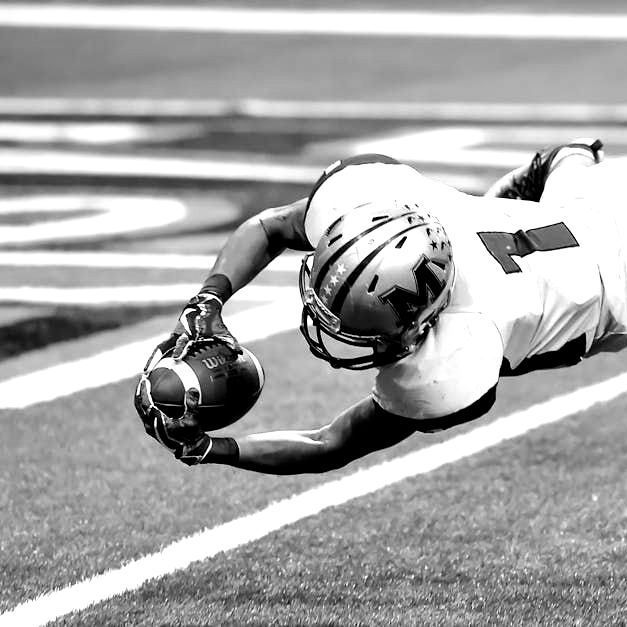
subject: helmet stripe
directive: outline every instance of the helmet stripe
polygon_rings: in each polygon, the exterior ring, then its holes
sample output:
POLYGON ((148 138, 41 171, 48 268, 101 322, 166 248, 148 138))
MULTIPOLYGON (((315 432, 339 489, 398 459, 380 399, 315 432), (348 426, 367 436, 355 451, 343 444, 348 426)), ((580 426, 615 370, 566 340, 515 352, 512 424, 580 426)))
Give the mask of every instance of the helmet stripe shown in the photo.
POLYGON ((381 244, 368 254, 353 270, 347 277, 343 284, 339 288, 329 308, 334 313, 339 316, 342 307, 348 295, 351 288, 356 282, 361 274, 375 257, 394 240, 400 236, 414 229, 423 227, 425 224, 414 224, 396 233, 381 244))
POLYGON ((363 231, 338 248, 329 258, 320 269, 317 275, 314 288, 317 292, 319 290, 323 282, 330 267, 354 244, 366 235, 380 228, 401 217, 403 217, 414 212, 409 211, 386 219, 377 221, 374 225, 363 231))

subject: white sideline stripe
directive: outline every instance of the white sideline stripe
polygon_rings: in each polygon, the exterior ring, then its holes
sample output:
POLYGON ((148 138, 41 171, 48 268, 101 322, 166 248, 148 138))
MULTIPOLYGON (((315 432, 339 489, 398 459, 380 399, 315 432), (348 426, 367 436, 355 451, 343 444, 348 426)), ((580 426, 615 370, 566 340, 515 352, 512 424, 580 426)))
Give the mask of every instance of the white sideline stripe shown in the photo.
POLYGON ((312 489, 274 503, 261 510, 212 528, 207 528, 177 541, 159 551, 62 589, 55 590, 22 604, 0 616, 0 627, 28 625, 40 625, 110 598, 139 588, 148 581, 165 576, 190 565, 257 540, 288 525, 317 514, 328 508, 339 506, 360 497, 368 495, 406 479, 427 473, 548 424, 554 423, 574 414, 587 410, 598 403, 610 401, 627 391, 627 373, 554 398, 509 415, 443 442, 357 472, 337 480, 324 483, 312 489))
POLYGON ((625 40, 627 36, 627 14, 591 14, 463 12, 331 10, 236 9, 184 6, 175 7, 153 6, 87 6, 71 4, 8 4, 1 5, 0 26, 39 28, 67 28, 231 33, 382 36, 387 37, 444 37, 469 38, 587 40, 625 40))
MULTIPOLYGON (((52 287, 26 286, 0 287, 0 303, 72 305, 98 306, 110 304, 182 303, 199 290, 200 283, 179 283, 173 284, 131 285, 107 287, 52 287)), ((287 286, 251 285, 234 295, 234 300, 258 302, 265 302, 284 298, 294 293, 294 288, 287 286)))
MULTIPOLYGON (((207 270, 215 263, 216 255, 193 255, 173 254, 94 251, 12 251, 4 252, 0 251, 0 266, 27 267, 50 267, 121 268, 128 269, 132 268, 197 269, 207 270)), ((271 262, 264 271, 287 272, 299 271, 302 255, 292 254, 283 254, 271 262)))
POLYGON ((48 150, 13 148, 0 149, 0 172, 4 174, 23 175, 55 175, 90 176, 102 178, 118 177, 129 178, 148 178, 190 180, 258 181, 271 182, 286 182, 302 184, 309 184, 318 179, 322 167, 314 166, 268 163, 256 161, 233 161, 168 157, 159 157, 56 150, 48 150))
POLYGON ((419 102, 309 101, 250 99, 221 100, 217 99, 122 99, 0 97, 0 116, 41 117, 59 116, 74 118, 128 118, 145 117, 150 119, 208 117, 225 116, 283 118, 349 119, 358 118, 370 119, 437 120, 445 121, 453 119, 468 122, 517 122, 522 120, 540 123, 562 122, 598 124, 623 123, 627 120, 627 104, 541 103, 448 102, 419 102))
MULTIPOLYGON (((103 386, 136 376, 141 370, 156 345, 164 339, 164 334, 134 342, 81 359, 57 365, 0 382, 0 409, 22 409, 38 403, 51 401, 84 390, 103 386)), ((225 317, 225 322, 242 344, 262 339, 297 327, 300 322, 302 304, 295 288, 291 288, 291 296, 269 304, 259 306, 225 317)))

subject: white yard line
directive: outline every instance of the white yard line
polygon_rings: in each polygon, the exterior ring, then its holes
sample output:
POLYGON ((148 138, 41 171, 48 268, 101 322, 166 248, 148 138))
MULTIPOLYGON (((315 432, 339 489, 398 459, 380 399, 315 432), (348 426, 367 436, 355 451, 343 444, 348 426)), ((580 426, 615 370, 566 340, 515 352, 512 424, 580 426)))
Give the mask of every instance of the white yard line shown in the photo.
MULTIPOLYGON (((156 269, 160 268, 169 269, 202 269, 207 270, 212 267, 216 259, 216 255, 209 255, 153 253, 112 252, 106 251, 0 251, 0 266, 23 267, 66 267, 89 268, 121 268, 125 269, 138 268, 156 269)), ((294 254, 282 254, 267 266, 265 271, 284 272, 295 272, 300 268, 302 255, 294 254)))
MULTIPOLYGON (((0 409, 22 409, 38 403, 46 402, 88 389, 103 386, 136 376, 157 344, 164 339, 163 335, 143 339, 81 359, 56 365, 0 382, 0 409)), ((285 288, 282 299, 272 303, 251 308, 226 317, 226 323, 242 344, 266 338, 272 335, 296 328, 300 322, 302 304, 295 288, 285 288)))
MULTIPOLYGON (((141 304, 154 304, 183 303, 199 290, 201 283, 188 283, 139 285, 129 285, 102 287, 63 287, 29 286, 0 287, 0 304, 6 303, 55 305, 98 306, 120 304, 134 305, 141 304)), ((294 294, 295 288, 287 286, 251 285, 234 295, 233 301, 267 302, 282 299, 294 294)))
POLYGON ((419 121, 423 120, 448 121, 452 119, 467 122, 515 122, 524 121, 540 123, 560 122, 578 124, 584 123, 595 124, 624 123, 627 119, 627 104, 558 103, 539 102, 535 103, 453 102, 382 101, 378 102, 350 101, 313 101, 250 99, 225 100, 209 99, 124 99, 0 97, 0 115, 25 118, 57 117, 98 120, 103 117, 122 119, 135 118, 188 120, 194 118, 207 118, 232 115, 255 118, 367 119, 372 120, 386 119, 419 121))
POLYGON ((315 181, 320 175, 321 167, 301 165, 266 163, 259 161, 212 159, 197 159, 170 157, 141 156, 129 154, 112 154, 74 151, 6 148, 0 150, 0 172, 4 174, 20 175, 87 176, 103 178, 149 178, 199 181, 208 180, 282 182, 309 184, 315 181))
POLYGON ((157 552, 62 589, 55 590, 22 604, 0 616, 0 626, 42 625, 63 616, 139 588, 148 581, 168 575, 189 565, 260 539, 288 525, 317 514, 328 508, 340 506, 357 498, 368 495, 406 479, 430 472, 443 466, 460 460, 545 425, 554 423, 574 414, 587 410, 596 404, 610 401, 627 391, 627 373, 554 398, 509 415, 443 442, 406 455, 356 472, 338 480, 326 482, 312 489, 271 504, 264 509, 181 539, 157 552))
POLYGON ((4 143, 10 142, 47 143, 60 143, 105 146, 135 142, 150 143, 170 142, 197 136, 206 129, 198 122, 184 123, 173 123, 159 126, 120 120, 111 122, 101 121, 87 122, 83 121, 55 122, 54 121, 0 121, 0 141, 4 143))
POLYGON ((1 26, 37 28, 65 28, 230 33, 323 35, 350 36, 354 35, 396 37, 434 37, 520 39, 587 40, 627 40, 627 14, 576 14, 496 12, 369 11, 361 10, 239 9, 187 6, 116 6, 64 4, 8 4, 2 4, 1 26))

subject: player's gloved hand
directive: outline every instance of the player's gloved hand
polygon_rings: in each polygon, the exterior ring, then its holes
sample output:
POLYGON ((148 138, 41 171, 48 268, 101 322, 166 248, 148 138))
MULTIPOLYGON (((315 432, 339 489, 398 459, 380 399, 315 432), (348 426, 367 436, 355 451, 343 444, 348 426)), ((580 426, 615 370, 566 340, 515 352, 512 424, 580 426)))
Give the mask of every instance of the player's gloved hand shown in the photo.
POLYGON ((170 336, 159 344, 157 346, 153 351, 143 368, 143 374, 148 375, 154 368, 161 358, 174 348, 178 339, 181 335, 174 332, 170 334, 170 336))
POLYGON ((223 322, 221 314, 222 308, 222 301, 212 293, 200 293, 189 301, 183 310, 173 334, 176 338, 174 350, 172 355, 174 359, 182 359, 196 343, 211 339, 222 342, 235 353, 241 353, 242 351, 237 341, 223 322))
POLYGON ((151 396, 150 381, 145 372, 140 378, 134 398, 135 407, 143 423, 146 433, 156 440, 178 458, 190 443, 196 443, 203 434, 196 415, 200 395, 198 390, 191 388, 185 394, 185 413, 179 418, 171 418, 157 408, 151 396))
POLYGON ((180 461, 189 466, 193 466, 198 464, 207 463, 207 457, 213 446, 213 440, 208 434, 204 433, 194 441, 188 444, 183 445, 182 449, 178 452, 174 454, 180 461))

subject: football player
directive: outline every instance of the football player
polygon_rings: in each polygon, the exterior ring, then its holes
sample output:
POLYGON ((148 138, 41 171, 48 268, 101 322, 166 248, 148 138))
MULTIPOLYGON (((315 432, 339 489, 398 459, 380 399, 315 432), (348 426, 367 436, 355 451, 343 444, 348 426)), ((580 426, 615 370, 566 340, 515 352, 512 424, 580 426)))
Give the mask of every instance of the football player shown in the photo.
POLYGON ((226 242, 199 294, 185 308, 174 334, 156 350, 137 389, 136 406, 147 429, 186 464, 221 463, 260 472, 279 474, 327 471, 401 441, 416 432, 435 432, 478 418, 494 405, 499 377, 573 364, 606 345, 609 338, 626 337, 627 309, 624 243, 627 237, 622 198, 611 192, 599 141, 581 140, 537 154, 531 163, 500 179, 484 197, 473 197, 424 176, 409 166, 384 155, 364 155, 337 162, 325 171, 307 198, 259 213, 239 226, 226 242), (213 437, 200 431, 193 420, 198 397, 193 390, 186 399, 187 411, 182 419, 171 419, 154 407, 146 374, 165 351, 175 346, 174 356, 180 358, 193 341, 213 336, 236 352, 239 346, 220 318, 223 304, 287 248, 306 252, 300 274, 303 314, 301 330, 313 354, 336 367, 375 370, 373 392, 324 425, 312 429, 258 433, 235 438, 213 437))

